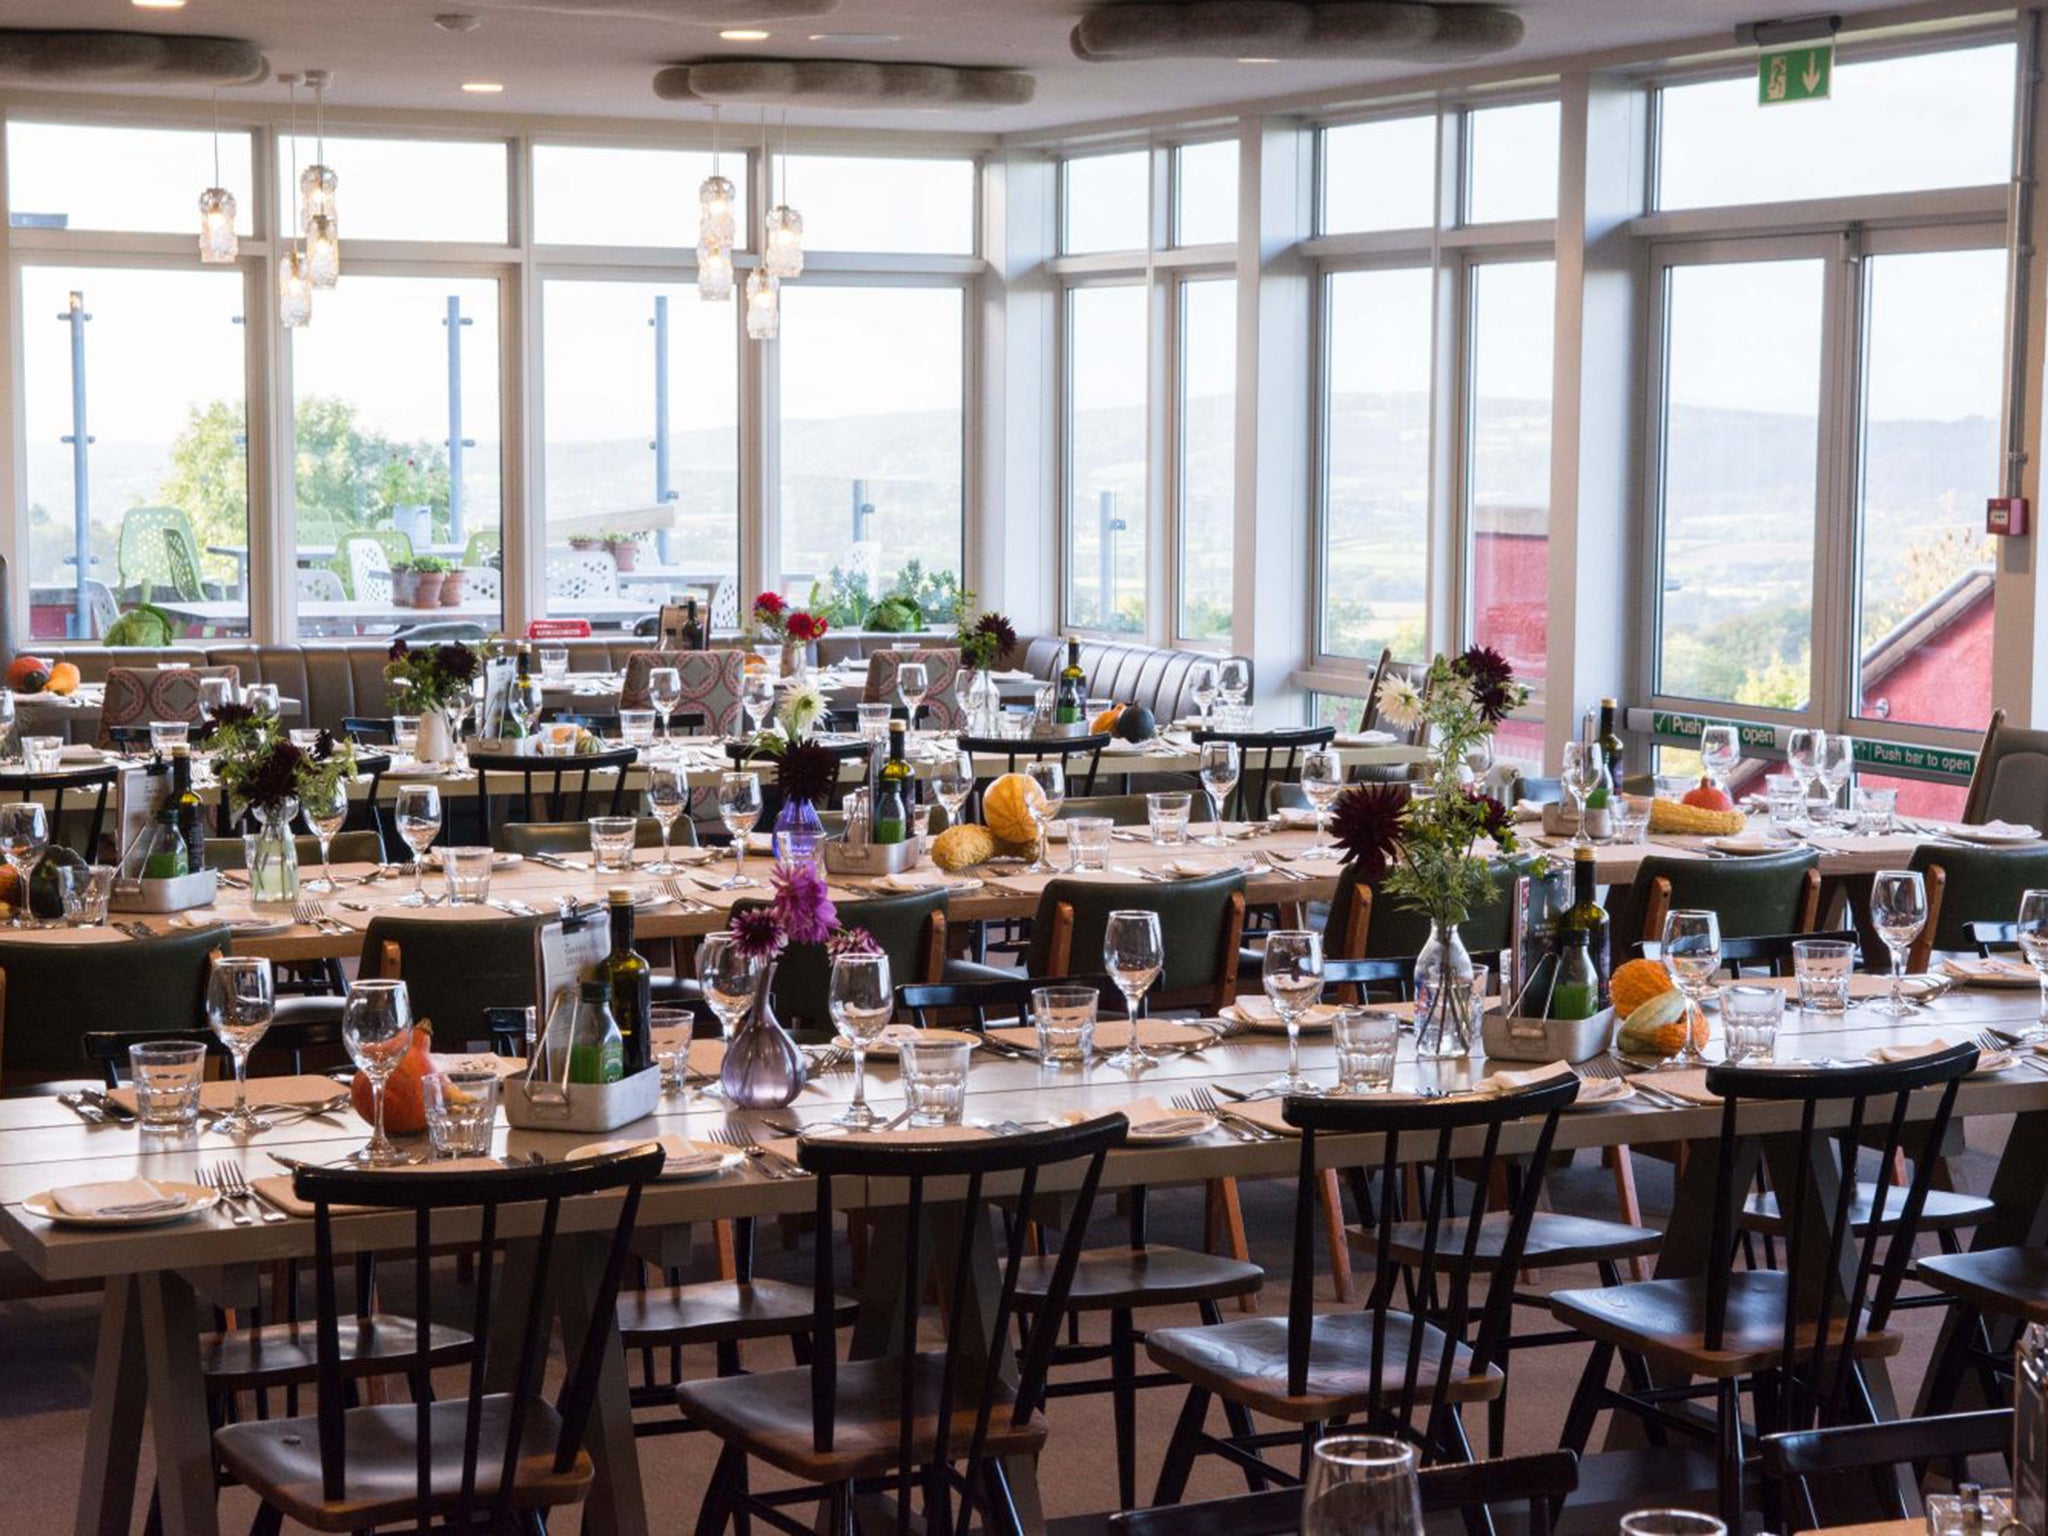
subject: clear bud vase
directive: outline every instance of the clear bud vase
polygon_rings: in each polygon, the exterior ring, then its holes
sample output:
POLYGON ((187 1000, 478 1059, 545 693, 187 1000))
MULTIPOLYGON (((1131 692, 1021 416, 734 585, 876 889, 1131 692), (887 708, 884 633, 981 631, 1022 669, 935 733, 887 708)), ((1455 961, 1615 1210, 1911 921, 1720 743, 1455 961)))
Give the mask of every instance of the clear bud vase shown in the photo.
POLYGON ((1430 934, 1416 958, 1414 984, 1416 1004, 1416 1051, 1419 1059, 1461 1058, 1471 1054, 1475 1024, 1471 1008, 1472 962, 1457 925, 1432 919, 1430 934))
POLYGON ((781 1026, 774 1015, 771 999, 775 966, 764 966, 751 1009, 727 1046, 720 1074, 720 1086, 727 1104, 734 1109, 765 1109, 785 1107, 794 1102, 806 1083, 806 1060, 791 1036, 781 1026))
POLYGON ((290 826, 299 809, 297 800, 287 800, 276 805, 252 807, 258 826, 255 832, 244 835, 245 851, 251 902, 259 904, 290 903, 299 895, 299 873, 295 839, 290 826))
POLYGON ((792 797, 784 801, 773 827, 774 856, 781 865, 815 861, 820 843, 824 840, 824 827, 815 806, 809 801, 792 797))

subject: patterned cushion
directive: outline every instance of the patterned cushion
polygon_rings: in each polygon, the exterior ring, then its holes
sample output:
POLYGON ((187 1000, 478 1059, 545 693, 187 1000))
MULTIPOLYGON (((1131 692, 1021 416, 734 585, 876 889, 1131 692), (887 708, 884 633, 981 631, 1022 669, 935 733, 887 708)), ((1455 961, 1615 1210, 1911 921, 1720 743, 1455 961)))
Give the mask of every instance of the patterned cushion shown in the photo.
POLYGON ((201 718, 199 680, 203 677, 224 677, 239 687, 239 668, 229 665, 208 667, 142 668, 110 667, 106 674, 98 743, 104 749, 114 745, 112 732, 115 727, 145 727, 153 721, 183 721, 197 724, 201 718))
POLYGON ((922 663, 926 668, 929 689, 920 712, 920 724, 928 729, 959 730, 965 723, 955 695, 955 683, 960 671, 960 652, 956 649, 911 649, 880 650, 870 654, 863 694, 864 702, 898 702, 897 684, 900 667, 906 663, 922 663))
POLYGON ((740 714, 739 694, 748 653, 732 649, 699 652, 689 651, 635 650, 628 658, 620 695, 620 709, 651 709, 648 687, 649 672, 658 667, 675 667, 681 677, 682 697, 675 716, 701 715, 711 730, 727 736, 737 731, 740 714))

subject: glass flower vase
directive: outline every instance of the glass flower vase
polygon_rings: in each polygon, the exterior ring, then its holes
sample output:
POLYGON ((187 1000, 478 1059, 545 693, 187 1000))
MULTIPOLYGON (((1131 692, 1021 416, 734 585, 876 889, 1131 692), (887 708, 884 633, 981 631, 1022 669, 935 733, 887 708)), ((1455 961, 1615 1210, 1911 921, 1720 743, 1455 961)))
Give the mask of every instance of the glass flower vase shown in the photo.
POLYGON ((252 807, 258 830, 245 835, 245 854, 251 902, 259 904, 290 903, 299 895, 299 876, 296 843, 290 826, 299 809, 296 799, 273 805, 252 807))
POLYGON ((775 965, 763 966, 753 1005, 727 1047, 720 1074, 720 1086, 728 1107, 736 1109, 766 1109, 784 1107, 794 1102, 806 1083, 806 1058, 775 1017, 771 1002, 775 965))
POLYGON ((446 763, 456 758, 456 734, 448 711, 444 709, 426 710, 420 717, 414 756, 417 761, 424 763, 446 763))
POLYGON ((774 856, 782 864, 813 861, 817 858, 819 845, 824 839, 824 829, 816 807, 810 801, 790 797, 784 801, 773 828, 774 856))
POLYGON ((1461 1058, 1471 1053, 1477 1022, 1473 1016, 1471 990, 1474 968, 1457 924, 1432 919, 1429 936, 1416 957, 1414 983, 1416 1006, 1416 1052, 1419 1059, 1461 1058))

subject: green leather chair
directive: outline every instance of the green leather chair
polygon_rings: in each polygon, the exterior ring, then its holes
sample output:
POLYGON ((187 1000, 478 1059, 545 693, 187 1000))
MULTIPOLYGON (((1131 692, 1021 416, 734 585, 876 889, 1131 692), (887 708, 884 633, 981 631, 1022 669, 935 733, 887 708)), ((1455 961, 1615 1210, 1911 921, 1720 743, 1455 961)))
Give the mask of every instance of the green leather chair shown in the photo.
POLYGON ((1812 931, 1818 920, 1819 883, 1817 850, 1800 846, 1783 852, 1756 856, 1707 859, 1652 855, 1641 860, 1630 888, 1608 901, 1614 962, 1630 957, 1636 944, 1660 939, 1664 914, 1672 910, 1703 909, 1718 912, 1723 937, 1774 935, 1812 931))
MULTIPOLYGON (((512 822, 503 824, 498 830, 498 840, 505 851, 529 857, 536 854, 587 856, 590 851, 590 833, 587 820, 551 822, 512 822)), ((639 817, 634 841, 636 849, 659 849, 661 842, 659 825, 652 817, 639 817)), ((671 831, 670 844, 674 847, 697 846, 695 826, 686 816, 678 819, 671 831)))
POLYGON ((1056 878, 1041 892, 1026 956, 1026 974, 1042 978, 1101 974, 1104 936, 1109 912, 1122 910, 1157 912, 1166 939, 1164 971, 1145 1001, 1153 1007, 1198 1007, 1212 1014, 1230 1002, 1236 992, 1246 879, 1241 870, 1226 870, 1211 876, 1170 882, 1102 882, 1056 878))
POLYGON ((380 915, 372 919, 365 932, 358 975, 364 978, 397 977, 407 983, 414 1019, 435 1021, 442 1050, 460 1050, 472 1039, 483 1039, 482 1010, 540 1005, 535 933, 541 918, 499 917, 489 921, 456 921, 380 915))
MULTIPOLYGON (((864 928, 889 956, 893 984, 938 981, 943 967, 946 891, 939 889, 836 904, 841 928, 864 928)), ((815 1041, 831 1039, 834 1029, 829 1010, 830 961, 824 945, 788 945, 777 962, 772 1002, 779 1022, 800 1039, 815 1041)), ((761 901, 735 902, 734 913, 764 905, 761 901)))
POLYGON ((230 935, 225 926, 163 933, 152 939, 89 944, 54 944, 0 935, 0 1085, 10 1090, 43 1082, 80 1077, 82 1039, 87 1032, 204 1029, 203 1004, 211 956, 230 951, 230 935))
MULTIPOLYGON (((1357 865, 1346 864, 1329 906, 1324 945, 1326 958, 1411 958, 1421 950, 1429 935, 1429 922, 1421 913, 1397 903, 1367 886, 1357 865), (1360 911, 1360 887, 1365 886, 1371 898, 1360 911)), ((1470 914, 1459 930, 1469 952, 1482 963, 1511 944, 1514 881, 1530 860, 1495 860, 1491 866, 1496 898, 1470 914)))
POLYGON ((2048 887, 2048 848, 2004 849, 1929 843, 1916 848, 1907 866, 1921 873, 1927 885, 1929 921, 1908 955, 1909 970, 1925 970, 1934 952, 1976 953, 1978 947, 1969 925, 1981 921, 2011 922, 2015 919, 2023 891, 2048 887))
MULTIPOLYGON (((1119 827, 1149 827, 1149 812, 1145 793, 1076 797, 1064 800, 1057 819, 1062 821, 1085 816, 1107 816, 1119 827)), ((1190 779, 1182 788, 1195 795, 1194 805, 1201 804, 1199 785, 1190 779)))
POLYGON ((1999 819, 2039 827, 2048 826, 2048 731, 2007 727, 2003 709, 1992 713, 1969 788, 1962 820, 1970 824, 1999 819))

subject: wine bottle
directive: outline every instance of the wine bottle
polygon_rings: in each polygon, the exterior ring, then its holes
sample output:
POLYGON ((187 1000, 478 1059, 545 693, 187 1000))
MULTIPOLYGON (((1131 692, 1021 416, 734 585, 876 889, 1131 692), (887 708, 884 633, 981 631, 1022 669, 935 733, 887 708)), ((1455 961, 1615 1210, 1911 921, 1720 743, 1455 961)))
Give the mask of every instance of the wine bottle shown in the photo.
POLYGON ((877 794, 873 806, 873 841, 878 844, 901 844, 909 838, 911 822, 909 795, 911 770, 906 758, 906 731, 904 722, 891 720, 890 725, 889 754, 880 771, 877 794))
POLYGON ((700 619, 698 603, 696 597, 690 597, 686 603, 685 619, 681 635, 681 649, 688 651, 702 651, 708 648, 708 637, 700 619))
POLYGON ((142 878, 156 880, 177 878, 189 873, 189 859, 186 845, 178 826, 175 804, 167 803, 156 812, 156 826, 145 852, 140 873, 142 878))
POLYGON ((205 835, 206 820, 203 803, 192 787, 192 763, 188 746, 179 745, 172 748, 170 805, 175 813, 177 827, 187 852, 187 872, 197 872, 206 868, 205 835))
POLYGON ((1610 928, 1608 915, 1598 901, 1595 877, 1595 850, 1589 846, 1574 849, 1574 901, 1558 918, 1558 931, 1561 939, 1576 935, 1582 938, 1592 970, 1596 992, 1596 1008, 1607 1005, 1610 970, 1610 928))
POLYGON ((1590 1018, 1599 1011, 1601 986, 1593 965, 1585 933, 1579 930, 1561 929, 1557 964, 1546 1016, 1558 1020, 1580 1020, 1590 1018))
POLYGON ((1054 719, 1056 724, 1071 725, 1084 723, 1086 715, 1086 695, 1085 676, 1080 663, 1080 642, 1077 636, 1069 636, 1067 662, 1058 676, 1054 719))
POLYGON ((501 728, 503 737, 507 739, 524 738, 528 733, 523 718, 523 707, 532 686, 530 649, 522 644, 517 653, 513 693, 507 699, 501 728))
POLYGON ((623 1073, 628 1076, 645 1069, 653 1060, 651 1033, 651 965, 634 950, 634 903, 631 889, 612 889, 608 893, 611 950, 593 971, 590 979, 606 984, 611 1011, 621 1039, 623 1073))
POLYGON ((1602 751, 1605 770, 1612 793, 1619 794, 1625 791, 1624 777, 1625 743, 1618 730, 1618 703, 1613 697, 1601 698, 1597 743, 1602 751))

